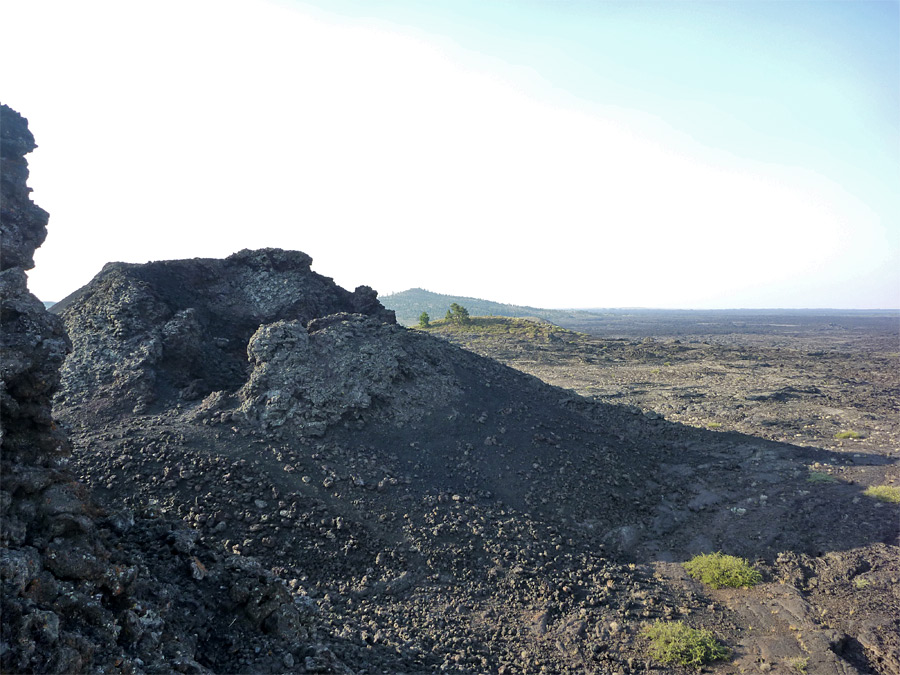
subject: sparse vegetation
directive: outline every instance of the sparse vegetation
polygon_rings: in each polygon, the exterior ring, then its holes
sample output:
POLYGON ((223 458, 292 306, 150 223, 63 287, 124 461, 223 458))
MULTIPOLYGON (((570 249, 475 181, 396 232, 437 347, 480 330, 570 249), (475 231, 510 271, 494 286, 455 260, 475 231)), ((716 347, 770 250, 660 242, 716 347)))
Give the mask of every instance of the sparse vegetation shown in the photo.
POLYGON ((837 440, 856 439, 862 438, 862 435, 860 433, 853 430, 845 430, 847 431, 842 431, 836 434, 834 438, 837 440))
POLYGON ((862 590, 866 588, 870 585, 870 581, 864 577, 856 577, 853 581, 854 585, 857 590, 862 590))
POLYGON ((454 302, 451 305, 445 317, 447 321, 460 325, 467 325, 470 321, 470 316, 468 310, 464 307, 454 302))
POLYGON ((432 321, 425 328, 439 332, 451 332, 455 334, 461 333, 477 335, 508 335, 530 339, 539 338, 547 339, 552 335, 573 335, 572 332, 547 322, 528 319, 501 317, 470 317, 466 323, 458 323, 446 318, 432 321))
POLYGON ((714 422, 712 422, 707 424, 707 428, 713 430, 721 428, 723 426, 722 423, 714 422))
POLYGON ((900 487, 885 485, 881 485, 877 486, 871 486, 862 493, 867 496, 884 502, 893 503, 900 503, 900 487))
POLYGON ((379 297, 384 306, 395 311, 398 322, 407 326, 413 326, 417 324, 419 314, 424 310, 434 319, 442 318, 448 306, 454 302, 466 307, 471 316, 528 317, 536 317, 548 320, 557 325, 567 325, 571 322, 586 326, 608 322, 608 315, 587 311, 567 310, 556 310, 506 304, 465 296, 439 294, 416 288, 394 294, 379 297))
POLYGON ((691 577, 699 580, 713 588, 732 587, 751 587, 759 583, 762 579, 761 574, 744 559, 717 552, 716 553, 699 555, 684 564, 684 568, 691 577))
POLYGON ((793 657, 787 661, 788 665, 796 672, 803 674, 806 674, 809 663, 809 657, 793 657))
POLYGON ((807 477, 807 482, 823 484, 830 484, 839 482, 837 478, 828 473, 817 471, 810 471, 807 477))
POLYGON ((650 641, 650 652, 652 657, 664 663, 698 667, 712 661, 728 658, 732 652, 719 642, 711 632, 705 629, 694 629, 679 621, 668 622, 660 620, 645 627, 642 632, 650 641))

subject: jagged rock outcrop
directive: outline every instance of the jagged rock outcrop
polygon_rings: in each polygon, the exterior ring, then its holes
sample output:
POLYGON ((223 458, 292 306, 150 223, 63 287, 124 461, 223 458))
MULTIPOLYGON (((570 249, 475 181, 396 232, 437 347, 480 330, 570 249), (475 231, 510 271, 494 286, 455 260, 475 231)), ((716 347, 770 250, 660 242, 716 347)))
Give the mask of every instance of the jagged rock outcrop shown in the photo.
POLYGON ((248 376, 247 343, 260 325, 283 320, 307 322, 337 312, 362 313, 393 325, 394 313, 382 307, 372 289, 363 285, 351 293, 310 269, 311 258, 304 253, 277 249, 243 250, 225 259, 193 259, 136 264, 110 263, 86 286, 53 307, 53 311, 61 315, 73 340, 73 355, 64 363, 62 399, 68 406, 86 402, 93 411, 142 411, 156 403, 169 406, 178 401, 193 401, 219 390, 233 391, 243 385, 248 376))
POLYGON ((0 299, 0 325, 2 329, 0 336, 0 433, 5 457, 15 454, 28 461, 37 462, 57 452, 65 439, 54 429, 50 415, 51 398, 59 384, 58 371, 69 347, 61 322, 46 312, 42 303, 28 291, 25 270, 33 268, 33 253, 46 237, 47 212, 32 203, 27 185, 28 170, 24 155, 37 147, 26 120, 8 106, 0 104, 0 196, 2 207, 0 218, 0 299))
POLYGON ((33 253, 46 236, 47 213, 31 202, 26 181, 29 174, 24 156, 37 146, 24 118, 6 105, 0 105, 0 151, 2 155, 2 211, 0 215, 3 255, 0 285, 2 332, 0 336, 0 448, 0 477, 0 583, 2 587, 2 667, 5 672, 74 672, 80 670, 87 658, 80 632, 71 630, 59 601, 75 603, 86 588, 75 591, 75 582, 80 581, 93 591, 106 592, 116 583, 97 540, 82 489, 71 476, 53 466, 53 459, 67 451, 66 440, 51 420, 51 398, 59 384, 58 370, 70 346, 59 319, 47 313, 42 303, 28 291, 25 270, 33 267, 33 253))
POLYGON ((307 328, 301 321, 281 321, 261 326, 251 338, 246 351, 254 370, 231 402, 223 391, 212 394, 197 411, 197 418, 215 419, 230 401, 241 418, 268 430, 286 425, 302 435, 322 435, 329 425, 339 422, 362 421, 373 413, 383 421, 405 423, 420 418, 427 411, 460 397, 463 392, 447 363, 446 345, 430 338, 361 314, 340 313, 310 322, 307 328))
POLYGON ((46 238, 49 214, 30 200, 31 189, 27 185, 29 171, 25 156, 37 147, 34 138, 27 125, 27 120, 6 105, 0 104, 0 174, 0 233, 2 240, 0 251, 0 270, 15 268, 26 270, 34 267, 33 254, 46 238))

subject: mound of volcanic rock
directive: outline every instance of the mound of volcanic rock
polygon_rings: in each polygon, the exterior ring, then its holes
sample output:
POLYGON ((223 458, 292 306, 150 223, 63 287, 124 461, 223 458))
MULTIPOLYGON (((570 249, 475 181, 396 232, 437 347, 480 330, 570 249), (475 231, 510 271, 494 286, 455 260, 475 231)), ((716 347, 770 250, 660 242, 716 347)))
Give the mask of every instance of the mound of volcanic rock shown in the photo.
POLYGON ((201 259, 155 262, 142 265, 110 262, 89 284, 51 308, 62 317, 73 341, 72 356, 65 362, 61 398, 69 405, 89 402, 92 410, 116 413, 170 406, 175 402, 199 400, 214 391, 235 389, 243 384, 248 376, 247 343, 260 325, 283 320, 306 323, 315 318, 339 312, 361 313, 394 324, 393 312, 383 309, 373 290, 363 285, 351 293, 310 270, 311 258, 303 253, 276 249, 244 250, 223 260, 201 259))
MULTIPOLYGON (((604 646, 628 606, 649 616, 668 616, 677 600, 602 555, 605 535, 628 522, 639 477, 628 454, 634 448, 581 410, 573 395, 430 335, 398 326, 368 292, 351 293, 320 283, 304 254, 270 250, 242 253, 223 261, 181 261, 109 267, 61 308, 75 349, 63 369, 63 391, 54 410, 72 432, 74 467, 104 503, 127 509, 144 523, 181 521, 189 534, 165 533, 173 542, 188 537, 218 570, 238 558, 287 580, 293 606, 307 611, 298 620, 313 643, 360 672, 527 672, 542 667, 568 673, 587 657, 612 666, 636 658, 641 645, 633 632, 614 651, 604 646), (221 271, 215 283, 240 299, 207 290, 211 276, 195 269, 221 271), (264 312, 249 301, 251 295, 275 299, 264 312), (317 300, 303 299, 302 286, 315 284, 317 300), (229 302, 239 310, 233 326, 224 313, 229 302), (305 262, 278 270, 272 260, 305 262), (279 295, 288 276, 295 291, 279 295)), ((239 589, 230 595, 253 609, 239 589)), ((292 623, 275 617, 273 626, 292 623)))
MULTIPOLYGON (((143 425, 174 424, 214 451, 223 446, 221 435, 239 433, 274 442, 305 443, 307 439, 320 438, 343 445, 364 445, 368 459, 393 476, 419 474, 415 490, 419 495, 442 490, 459 493, 502 495, 518 508, 532 507, 615 524, 631 479, 620 463, 619 441, 575 409, 579 406, 569 393, 428 334, 398 326, 366 287, 351 294, 309 270, 309 257, 302 253, 268 249, 242 252, 223 260, 191 260, 108 266, 91 283, 62 303, 61 313, 74 347, 63 368, 62 391, 55 404, 60 418, 84 431, 106 425, 128 427, 140 416, 143 425), (588 492, 603 494, 599 503, 583 489, 586 474, 597 477, 588 492), (543 497, 537 498, 541 474, 549 477, 543 497), (236 308, 234 321, 228 320, 228 308, 236 308)), ((387 477, 359 470, 357 481, 380 483, 387 477)), ((235 451, 235 455, 250 460, 254 450, 235 451)))

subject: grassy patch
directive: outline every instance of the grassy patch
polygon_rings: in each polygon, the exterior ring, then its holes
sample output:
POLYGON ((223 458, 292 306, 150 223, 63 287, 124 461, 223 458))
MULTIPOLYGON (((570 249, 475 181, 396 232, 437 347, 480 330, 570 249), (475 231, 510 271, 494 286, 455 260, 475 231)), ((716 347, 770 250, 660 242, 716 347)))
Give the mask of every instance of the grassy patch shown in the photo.
POLYGON ((708 429, 718 429, 722 427, 722 423, 715 422, 711 422, 706 425, 708 429))
POLYGON ((795 657, 788 660, 788 664, 794 671, 802 674, 806 674, 809 663, 809 657, 795 657))
POLYGON ((826 484, 839 482, 837 478, 828 473, 816 471, 810 471, 807 477, 807 482, 816 483, 821 483, 826 484))
POLYGON ((466 322, 456 322, 452 320, 443 319, 431 321, 428 326, 417 326, 423 330, 428 330, 440 333, 506 335, 511 335, 528 338, 548 338, 552 335, 573 335, 572 331, 567 330, 548 322, 520 318, 500 317, 470 317, 466 322))
POLYGON ((747 560, 719 552, 710 554, 698 555, 683 565, 689 575, 716 589, 726 587, 751 587, 759 583, 762 579, 761 573, 751 566, 747 560))
POLYGON ((653 658, 665 663, 697 667, 715 660, 728 658, 732 652, 720 643, 710 631, 703 629, 693 629, 679 621, 667 622, 660 620, 645 627, 642 632, 650 641, 650 653, 653 658))
POLYGON ((843 431, 835 434, 834 438, 838 440, 853 439, 859 439, 863 436, 858 432, 851 430, 843 431))
POLYGON ((900 488, 894 486, 884 485, 872 486, 866 489, 863 493, 865 495, 878 500, 890 503, 900 503, 900 488))
POLYGON ((866 588, 870 585, 870 581, 863 577, 856 577, 853 581, 854 585, 857 590, 862 590, 866 588))

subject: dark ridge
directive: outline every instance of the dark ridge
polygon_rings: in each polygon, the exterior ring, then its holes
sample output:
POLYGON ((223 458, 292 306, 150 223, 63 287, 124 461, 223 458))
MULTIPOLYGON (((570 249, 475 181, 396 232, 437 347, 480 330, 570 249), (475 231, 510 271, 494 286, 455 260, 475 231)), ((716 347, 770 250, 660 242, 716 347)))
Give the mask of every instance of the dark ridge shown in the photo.
POLYGON ((195 259, 153 262, 145 264, 109 263, 91 282, 55 305, 52 311, 62 317, 75 344, 76 356, 65 363, 62 397, 70 403, 89 399, 100 408, 132 408, 183 400, 197 400, 216 390, 233 390, 242 385, 248 372, 247 342, 260 325, 282 320, 296 320, 306 324, 314 319, 338 312, 362 313, 391 324, 395 322, 393 312, 382 307, 373 289, 363 285, 351 293, 310 269, 312 259, 304 253, 279 249, 244 250, 224 259, 195 259))

